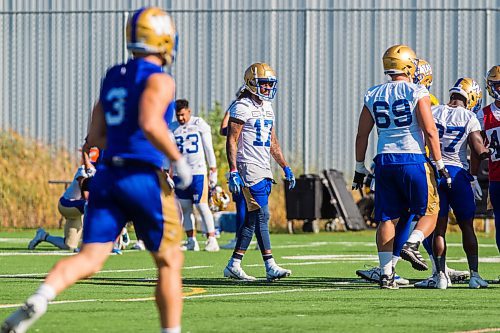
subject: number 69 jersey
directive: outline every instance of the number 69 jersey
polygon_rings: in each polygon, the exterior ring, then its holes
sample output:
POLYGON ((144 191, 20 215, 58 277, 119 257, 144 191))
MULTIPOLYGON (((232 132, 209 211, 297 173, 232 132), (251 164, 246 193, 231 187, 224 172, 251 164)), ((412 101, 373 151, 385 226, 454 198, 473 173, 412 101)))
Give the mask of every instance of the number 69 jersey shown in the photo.
POLYGON ((271 135, 275 117, 271 103, 263 100, 262 105, 257 105, 249 98, 243 98, 234 102, 229 108, 230 117, 240 120, 244 123, 238 142, 238 148, 236 160, 238 165, 238 168, 244 179, 246 185, 250 186, 255 183, 260 179, 267 178, 272 178, 272 173, 270 167, 270 159, 271 135))
POLYGON ((464 169, 468 170, 467 151, 467 140, 470 133, 481 130, 481 126, 474 113, 462 107, 451 107, 447 105, 439 105, 432 108, 433 117, 438 130, 441 146, 442 159, 446 165, 451 165, 460 167, 464 169))
POLYGON ((190 166, 193 175, 206 175, 207 171, 207 166, 205 160, 205 153, 210 167, 216 167, 216 161, 212 143, 211 128, 202 118, 198 117, 192 116, 188 122, 182 125, 176 121, 171 124, 170 128, 175 138, 179 150, 183 155, 190 166))
POLYGON ((429 96, 429 92, 424 86, 404 81, 390 81, 383 84, 375 86, 369 89, 364 98, 364 103, 370 112, 376 124, 378 136, 377 154, 425 154, 425 147, 423 134, 418 124, 416 116, 416 106, 418 101, 425 96, 429 96))

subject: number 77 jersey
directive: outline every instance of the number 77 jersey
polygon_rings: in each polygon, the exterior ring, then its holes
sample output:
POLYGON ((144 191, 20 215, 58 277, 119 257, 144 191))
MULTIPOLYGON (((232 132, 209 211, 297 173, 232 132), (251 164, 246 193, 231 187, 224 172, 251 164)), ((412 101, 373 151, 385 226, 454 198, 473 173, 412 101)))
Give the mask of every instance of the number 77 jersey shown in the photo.
POLYGON ((377 154, 425 154, 425 147, 423 134, 418 124, 416 113, 416 107, 419 100, 424 97, 429 95, 428 90, 423 86, 404 81, 390 81, 383 84, 375 86, 369 89, 364 98, 364 103, 370 112, 376 124, 378 136, 377 154))
POLYGON ((271 103, 263 100, 262 105, 256 105, 250 98, 243 98, 234 102, 229 109, 230 117, 240 120, 244 123, 238 142, 237 163, 252 164, 260 166, 264 168, 269 168, 270 162, 270 157, 271 135, 275 118, 271 103))
POLYGON ((462 107, 451 107, 447 105, 439 105, 432 108, 433 117, 438 130, 441 146, 442 159, 446 165, 451 165, 460 167, 467 170, 468 169, 467 152, 467 140, 470 133, 481 130, 481 126, 474 113, 462 107))

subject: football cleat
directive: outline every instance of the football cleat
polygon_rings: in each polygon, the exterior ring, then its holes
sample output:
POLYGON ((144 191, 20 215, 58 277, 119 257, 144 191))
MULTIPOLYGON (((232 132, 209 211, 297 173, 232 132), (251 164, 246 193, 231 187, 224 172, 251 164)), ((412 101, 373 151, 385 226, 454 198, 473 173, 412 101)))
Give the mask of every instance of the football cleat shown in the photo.
POLYGON ((452 282, 458 282, 463 281, 469 278, 470 274, 468 271, 465 271, 455 270, 447 267, 446 272, 452 282))
POLYGON ((135 244, 132 247, 133 250, 137 250, 144 251, 146 249, 143 241, 141 240, 137 240, 135 244))
POLYGON ((216 252, 220 250, 217 240, 215 237, 208 237, 205 247, 205 251, 212 252, 216 252))
POLYGON ((488 287, 488 283, 484 280, 482 279, 478 273, 479 272, 472 272, 471 277, 469 283, 469 288, 473 289, 486 288, 488 287))
MULTIPOLYGON (((356 275, 370 282, 379 283, 380 281, 380 268, 378 267, 372 267, 372 268, 365 270, 358 270, 356 271, 356 275)), ((409 285, 409 280, 406 279, 399 276, 399 275, 395 274, 394 279, 398 286, 404 286, 409 285)))
POLYGON ((33 239, 29 242, 28 246, 28 250, 34 250, 38 244, 39 245, 42 241, 45 241, 47 236, 49 235, 43 228, 39 228, 36 232, 36 233, 33 239))
POLYGON ((379 283, 381 289, 399 289, 399 287, 397 283, 395 281, 395 274, 393 273, 390 275, 381 275, 379 283))
POLYGON ((188 238, 188 239, 182 247, 181 245, 181 250, 184 251, 200 251, 200 248, 198 243, 196 239, 192 238, 188 238))
POLYGON ((413 268, 420 271, 423 271, 428 269, 428 267, 425 261, 420 253, 418 249, 420 242, 414 243, 406 242, 403 247, 401 251, 401 258, 411 263, 413 268))
POLYGON ((237 240, 236 238, 232 239, 228 242, 228 243, 221 246, 219 247, 223 249, 228 249, 233 250, 235 247, 237 240))
POLYGON ((436 289, 446 289, 449 287, 451 287, 451 283, 448 276, 445 272, 438 272, 436 277, 437 277, 436 289))
POLYGON ((273 265, 266 270, 266 278, 268 282, 270 282, 283 278, 290 276, 292 272, 277 265, 273 265))
POLYGON ((229 265, 225 267, 224 272, 224 277, 244 281, 254 281, 257 279, 254 277, 246 274, 241 267, 229 266, 229 265))
POLYGON ((414 286, 415 288, 432 289, 436 288, 438 277, 437 279, 437 274, 433 274, 433 275, 426 279, 418 282, 414 284, 414 286))
POLYGON ((111 249, 111 254, 114 255, 122 255, 123 253, 121 249, 117 247, 113 247, 112 251, 111 249))
POLYGON ((5 320, 0 329, 0 333, 23 333, 27 331, 34 323, 37 320, 46 312, 47 308, 47 301, 43 299, 40 299, 41 295, 33 295, 20 307, 5 320))

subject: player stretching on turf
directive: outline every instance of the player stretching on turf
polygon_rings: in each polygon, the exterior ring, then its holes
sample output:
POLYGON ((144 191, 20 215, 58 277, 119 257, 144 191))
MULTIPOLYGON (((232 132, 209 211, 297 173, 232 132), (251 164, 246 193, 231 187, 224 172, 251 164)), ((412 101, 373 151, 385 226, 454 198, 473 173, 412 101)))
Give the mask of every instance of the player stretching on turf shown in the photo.
POLYGON ((356 168, 353 187, 361 187, 367 171, 364 164, 369 135, 375 123, 379 134, 375 170, 376 187, 375 198, 375 220, 380 222, 377 231, 377 245, 381 271, 380 288, 399 288, 394 280, 394 271, 392 261, 395 226, 404 211, 419 215, 420 219, 403 248, 401 255, 403 259, 411 261, 413 266, 420 269, 428 269, 418 250, 420 243, 434 230, 439 206, 436 183, 429 164, 426 159, 424 138, 437 161, 438 171, 451 182, 441 157, 437 130, 432 117, 428 90, 423 86, 414 84, 413 80, 417 63, 417 57, 412 49, 404 45, 395 45, 387 50, 383 57, 384 73, 391 76, 392 81, 370 88, 365 96, 363 109, 360 116, 356 141, 356 168))
POLYGON ((106 147, 106 153, 91 185, 81 251, 74 256, 60 260, 52 269, 41 286, 18 310, 8 317, 2 326, 2 332, 24 332, 41 316, 46 312, 48 304, 60 293, 79 280, 90 276, 101 269, 111 250, 114 241, 128 220, 134 221, 135 230, 153 256, 158 269, 158 280, 156 290, 156 300, 163 332, 181 332, 182 290, 181 272, 183 256, 179 246, 182 236, 179 214, 173 193, 160 169, 164 164, 165 154, 177 168, 180 181, 177 186, 185 189, 191 182, 190 170, 172 139, 164 116, 168 105, 174 101, 175 85, 173 78, 164 73, 162 66, 169 65, 173 62, 176 48, 176 31, 172 18, 159 8, 142 8, 131 16, 127 25, 127 47, 135 58, 109 69, 103 79, 98 103, 94 107, 88 138, 82 150, 87 151, 91 146, 106 147))
POLYGON ((282 153, 277 138, 274 123, 275 117, 270 101, 275 97, 277 80, 274 70, 268 65, 264 63, 254 63, 246 71, 244 77, 246 91, 240 95, 230 108, 230 115, 226 148, 230 170, 229 185, 231 193, 238 193, 243 192, 247 206, 247 215, 244 225, 241 227, 233 254, 224 270, 224 276, 241 280, 255 280, 255 277, 247 275, 241 267, 241 262, 255 232, 265 266, 267 280, 271 281, 291 275, 291 271, 278 266, 272 256, 268 224, 270 216, 269 212, 268 199, 273 181, 270 163, 271 155, 282 168, 291 188, 295 187, 295 178, 282 153))

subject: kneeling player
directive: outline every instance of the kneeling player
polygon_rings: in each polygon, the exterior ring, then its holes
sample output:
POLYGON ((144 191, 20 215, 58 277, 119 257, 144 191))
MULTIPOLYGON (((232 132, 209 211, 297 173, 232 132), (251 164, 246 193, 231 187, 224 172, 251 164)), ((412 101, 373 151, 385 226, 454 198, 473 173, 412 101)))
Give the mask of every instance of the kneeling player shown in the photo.
MULTIPOLYGON (((88 168, 84 165, 81 165, 76 172, 72 182, 66 190, 59 200, 58 207, 59 212, 66 220, 64 228, 64 237, 56 236, 52 236, 42 228, 38 229, 34 237, 30 242, 28 246, 28 250, 33 250, 42 242, 47 242, 63 250, 73 250, 77 248, 82 234, 84 208, 86 201, 85 192, 87 192, 85 183, 95 172, 94 167, 88 168)), ((99 152, 98 148, 92 148, 90 155, 91 162, 94 163, 98 160, 99 152)))

